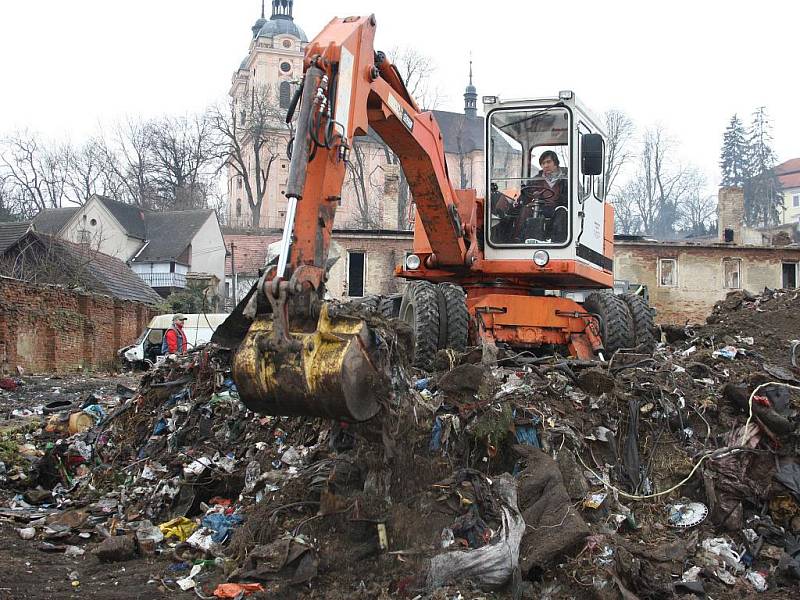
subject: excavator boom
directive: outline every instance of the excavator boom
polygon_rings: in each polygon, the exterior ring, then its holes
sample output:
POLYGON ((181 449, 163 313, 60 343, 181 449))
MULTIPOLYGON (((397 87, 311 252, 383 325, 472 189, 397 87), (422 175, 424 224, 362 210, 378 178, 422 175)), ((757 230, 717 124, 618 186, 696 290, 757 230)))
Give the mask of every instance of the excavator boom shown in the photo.
POLYGON ((454 191, 447 174, 442 134, 431 113, 420 111, 395 68, 383 53, 374 52, 375 17, 334 18, 306 48, 303 84, 293 100, 286 122, 295 121, 286 194, 288 203, 277 265, 269 267, 248 299, 248 306, 237 307, 229 326, 218 331, 215 339, 229 343, 245 336, 234 358, 234 376, 244 403, 257 412, 285 415, 313 415, 363 420, 374 416, 388 371, 382 340, 360 319, 344 315, 323 301, 325 270, 337 207, 340 203, 347 162, 356 137, 366 135, 371 127, 399 157, 426 230, 440 232, 431 242, 431 252, 439 264, 460 268, 464 265, 467 249, 454 191))

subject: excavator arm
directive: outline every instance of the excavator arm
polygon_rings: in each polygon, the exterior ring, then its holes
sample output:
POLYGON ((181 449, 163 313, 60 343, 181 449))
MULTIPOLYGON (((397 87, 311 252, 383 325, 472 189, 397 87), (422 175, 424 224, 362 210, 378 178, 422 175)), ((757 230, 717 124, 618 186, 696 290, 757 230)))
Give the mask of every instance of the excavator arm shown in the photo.
POLYGON ((304 77, 286 194, 288 200, 286 224, 281 249, 281 257, 276 276, 289 277, 300 267, 314 268, 318 279, 328 253, 336 210, 342 194, 347 162, 355 137, 365 135, 371 127, 400 159, 416 204, 419 217, 428 232, 437 232, 430 239, 433 253, 440 264, 459 266, 464 264, 466 248, 455 202, 455 193, 448 177, 442 135, 432 113, 420 111, 408 92, 397 70, 383 54, 374 51, 375 17, 335 18, 307 47, 304 77))
MULTIPOLYGON (((336 212, 340 202, 353 141, 373 129, 399 158, 416 203, 418 216, 431 242, 431 263, 458 269, 465 265, 468 246, 455 201, 456 196, 448 176, 442 135, 432 113, 421 111, 408 92, 398 72, 385 56, 374 51, 375 17, 334 18, 306 48, 303 83, 292 101, 286 121, 296 123, 286 193, 288 203, 278 263, 267 270, 250 295, 246 312, 238 307, 230 321, 241 326, 243 311, 254 317, 232 361, 234 377, 245 405, 258 412, 281 415, 307 415, 364 420, 378 412, 388 373, 383 340, 358 317, 344 315, 322 300, 326 275, 325 271, 336 212)), ((216 338, 230 338, 230 328, 223 325, 216 338)))

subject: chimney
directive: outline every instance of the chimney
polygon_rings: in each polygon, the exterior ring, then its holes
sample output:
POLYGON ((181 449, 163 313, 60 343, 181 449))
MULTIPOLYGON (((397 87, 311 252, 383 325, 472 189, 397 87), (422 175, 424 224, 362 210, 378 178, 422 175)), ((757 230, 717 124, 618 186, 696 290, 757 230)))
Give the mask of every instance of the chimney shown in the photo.
POLYGON ((744 222, 744 193, 742 188, 736 187, 724 187, 719 190, 717 211, 718 215, 718 238, 720 242, 740 244, 744 241, 741 239, 744 222))

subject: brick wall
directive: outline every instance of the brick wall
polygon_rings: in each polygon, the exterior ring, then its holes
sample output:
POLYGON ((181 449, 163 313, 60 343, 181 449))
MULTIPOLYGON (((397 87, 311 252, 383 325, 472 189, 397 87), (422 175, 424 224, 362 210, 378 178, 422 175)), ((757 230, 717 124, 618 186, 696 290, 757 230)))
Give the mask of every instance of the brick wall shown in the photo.
POLYGON ((718 240, 723 243, 726 229, 732 230, 734 234, 733 242, 738 243, 744 242, 740 237, 744 226, 744 193, 741 188, 731 187, 724 187, 719 190, 717 210, 718 218, 718 240))
POLYGON ((762 291, 765 287, 778 288, 783 287, 782 274, 783 263, 800 263, 800 249, 772 247, 710 246, 697 246, 663 243, 616 243, 615 244, 615 278, 647 285, 651 304, 657 311, 657 321, 663 323, 703 323, 716 302, 733 290, 726 286, 723 260, 740 259, 740 287, 755 293, 762 291), (658 280, 658 269, 659 259, 675 259, 677 266, 677 275, 674 286, 662 286, 658 280))
POLYGON ((7 278, 0 278, 0 370, 10 370, 18 365, 24 367, 27 372, 57 372, 108 367, 115 361, 117 349, 135 341, 149 321, 157 312, 153 307, 141 303, 118 300, 110 297, 71 291, 55 286, 34 285, 7 278))

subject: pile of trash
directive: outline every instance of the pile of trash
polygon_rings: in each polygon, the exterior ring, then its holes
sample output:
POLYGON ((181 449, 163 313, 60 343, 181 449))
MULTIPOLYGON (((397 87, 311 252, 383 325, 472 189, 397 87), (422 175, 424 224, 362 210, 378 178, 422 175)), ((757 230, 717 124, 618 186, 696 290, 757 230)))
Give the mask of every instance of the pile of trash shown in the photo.
POLYGON ((166 363, 144 376, 137 390, 120 389, 113 400, 88 397, 76 412, 41 416, 23 429, 4 434, 20 453, 29 444, 28 457, 10 459, 3 486, 12 493, 0 517, 14 521, 19 536, 42 549, 97 561, 161 560, 161 587, 208 597, 290 597, 371 598, 600 598, 739 597, 800 586, 800 465, 797 433, 800 381, 794 354, 800 330, 781 320, 800 307, 795 291, 767 291, 759 296, 737 292, 718 304, 705 327, 663 329, 662 342, 652 356, 620 351, 603 363, 484 347, 463 354, 439 353, 436 372, 408 374, 399 369, 394 393, 378 417, 363 423, 256 415, 242 405, 230 373, 230 351, 210 345, 166 363))

